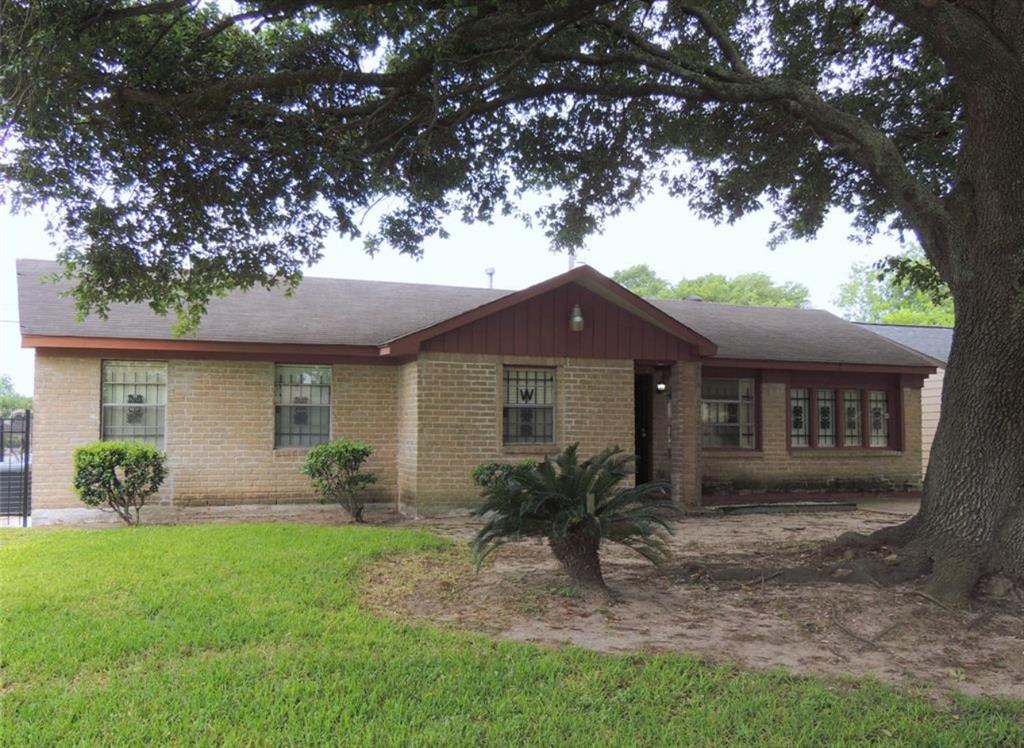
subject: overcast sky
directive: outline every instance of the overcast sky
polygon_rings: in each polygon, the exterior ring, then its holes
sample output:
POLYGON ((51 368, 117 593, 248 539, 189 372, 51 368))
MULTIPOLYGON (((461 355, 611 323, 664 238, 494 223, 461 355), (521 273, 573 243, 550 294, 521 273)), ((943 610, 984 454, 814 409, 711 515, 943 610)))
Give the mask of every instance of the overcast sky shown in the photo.
MULTIPOLYGON (((581 258, 604 274, 643 262, 671 281, 713 272, 729 275, 755 271, 765 272, 776 281, 801 281, 811 289, 812 306, 835 311, 834 299, 853 262, 874 260, 901 250, 895 236, 880 236, 869 246, 850 241, 850 222, 845 214, 833 213, 815 242, 792 242, 772 251, 767 248, 771 213, 752 214, 734 225, 718 225, 696 218, 683 201, 656 194, 634 210, 612 220, 603 235, 593 237, 581 258)), ((369 258, 358 244, 336 238, 330 242, 323 260, 308 271, 310 275, 484 287, 487 283, 485 268, 494 267, 496 288, 520 289, 567 270, 567 256, 551 253, 541 229, 528 229, 512 219, 489 225, 466 226, 454 218, 449 223, 450 238, 430 242, 421 261, 389 252, 369 258)), ((0 371, 12 376, 20 393, 32 393, 33 352, 21 348, 17 316, 15 258, 54 258, 56 250, 45 230, 45 218, 40 214, 12 216, 0 207, 0 371)))

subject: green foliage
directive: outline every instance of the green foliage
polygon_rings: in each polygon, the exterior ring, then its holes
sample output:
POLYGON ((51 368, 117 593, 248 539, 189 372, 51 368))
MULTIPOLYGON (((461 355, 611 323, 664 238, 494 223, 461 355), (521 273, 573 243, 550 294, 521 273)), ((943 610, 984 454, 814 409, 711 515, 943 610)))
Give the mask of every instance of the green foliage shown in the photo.
MULTIPOLYGON (((330 231, 417 256, 428 238, 442 236, 447 215, 483 222, 504 213, 540 223, 555 250, 579 247, 611 217, 661 184, 702 216, 725 221, 767 207, 777 213, 776 238, 813 236, 831 209, 849 211, 866 234, 892 222, 900 205, 949 192, 968 115, 936 45, 921 41, 935 23, 909 24, 910 10, 856 2, 763 3, 744 0, 712 3, 710 23, 693 7, 667 3, 407 2, 246 4, 240 20, 229 3, 156 2, 138 5, 12 0, 0 5, 6 44, 0 86, 0 117, 9 131, 0 165, 0 183, 13 206, 54 205, 67 269, 79 278, 74 293, 80 313, 105 312, 113 302, 149 301, 156 311, 178 313, 184 329, 195 326, 210 297, 228 289, 292 283, 306 263, 319 259, 330 231), (543 192, 551 201, 529 216, 519 208, 523 191, 543 192), (391 205, 363 236, 362 219, 371 206, 391 205)), ((968 13, 946 2, 945 16, 968 13)))
POLYGON ((691 296, 697 296, 706 301, 751 306, 802 308, 809 305, 809 289, 803 284, 792 282, 776 283, 766 274, 757 272, 742 274, 729 278, 721 274, 709 274, 692 279, 683 279, 674 285, 656 274, 648 265, 641 264, 613 273, 613 279, 639 295, 648 298, 671 299, 684 299, 691 296))
POLYGON ((539 463, 534 460, 524 460, 517 463, 488 462, 477 465, 473 470, 471 476, 474 483, 481 488, 490 488, 501 482, 506 482, 510 480, 519 480, 527 473, 535 469, 539 463))
MULTIPOLYGON (((386 556, 437 553, 451 543, 419 530, 281 524, 218 524, 143 527, 131 532, 8 530, 0 535, 0 599, 3 609, 3 700, 0 745, 27 748, 62 746, 434 746, 593 746, 654 746, 733 747, 910 746, 1018 746, 1024 744, 1024 706, 1018 701, 956 697, 935 699, 915 688, 904 693, 873 680, 824 680, 708 662, 672 652, 607 655, 576 647, 543 647, 439 628, 365 609, 362 587, 373 564, 386 556)), ((399 576, 394 587, 405 591, 412 580, 399 576)), ((400 575, 406 564, 388 567, 400 575)))
POLYGON ((581 461, 578 454, 578 444, 572 444, 556 456, 517 473, 508 479, 495 481, 482 490, 482 503, 472 513, 487 520, 470 544, 477 567, 501 545, 529 536, 538 536, 557 541, 572 533, 581 532, 599 541, 606 540, 627 546, 655 564, 661 562, 669 556, 665 538, 671 532, 667 521, 678 512, 664 484, 649 484, 619 489, 619 484, 633 473, 633 458, 616 446, 581 461))
POLYGON ((124 441, 102 441, 74 449, 73 455, 73 485, 82 502, 91 507, 111 509, 128 525, 138 525, 140 509, 144 506, 148 497, 157 492, 166 477, 165 454, 148 444, 124 441))
POLYGON ((862 263, 855 264, 847 281, 841 285, 836 301, 846 318, 857 321, 879 323, 948 326, 954 325, 954 304, 945 285, 936 286, 933 281, 934 273, 920 249, 915 247, 909 249, 902 255, 872 266, 862 263), (898 272, 892 268, 902 268, 898 272))
POLYGON ((0 416, 10 416, 13 412, 21 410, 30 410, 32 407, 32 397, 20 395, 16 393, 13 385, 13 381, 9 375, 0 375, 0 416))
POLYGON ((373 453, 373 448, 362 441, 348 440, 337 440, 312 447, 307 454, 301 472, 311 478, 323 501, 338 502, 348 511, 356 522, 363 522, 364 505, 359 493, 378 480, 374 474, 362 471, 363 465, 373 453))

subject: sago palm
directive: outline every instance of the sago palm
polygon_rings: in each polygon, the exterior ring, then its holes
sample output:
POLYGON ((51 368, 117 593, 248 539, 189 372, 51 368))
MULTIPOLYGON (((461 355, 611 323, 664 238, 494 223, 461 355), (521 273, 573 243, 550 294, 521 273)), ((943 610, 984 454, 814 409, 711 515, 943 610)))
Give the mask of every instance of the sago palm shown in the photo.
POLYGON ((666 484, 651 483, 632 487, 619 486, 633 471, 633 458, 615 446, 587 459, 579 460, 577 443, 530 469, 484 488, 482 503, 473 513, 487 520, 470 544, 477 567, 502 544, 528 536, 547 537, 552 552, 578 587, 606 591, 598 553, 603 540, 625 545, 657 565, 669 556, 666 539, 672 531, 667 521, 676 514, 676 505, 670 500, 666 484))

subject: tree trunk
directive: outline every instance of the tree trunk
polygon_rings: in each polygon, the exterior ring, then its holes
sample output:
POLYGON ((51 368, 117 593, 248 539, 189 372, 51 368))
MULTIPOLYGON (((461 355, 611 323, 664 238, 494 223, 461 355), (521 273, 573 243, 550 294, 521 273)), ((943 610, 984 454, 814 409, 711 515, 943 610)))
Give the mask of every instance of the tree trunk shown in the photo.
POLYGON ((919 515, 898 534, 933 561, 929 593, 947 602, 962 603, 984 572, 1001 572, 1024 581, 1024 73, 992 72, 986 80, 963 84, 967 123, 956 188, 946 201, 956 224, 929 244, 927 232, 918 233, 953 294, 956 308, 954 339, 944 379, 942 414, 932 448, 919 515))
POLYGON ((568 531, 565 537, 559 539, 551 538, 549 542, 552 552, 569 575, 575 585, 582 589, 607 593, 607 589, 600 566, 599 551, 600 539, 580 528, 568 531))

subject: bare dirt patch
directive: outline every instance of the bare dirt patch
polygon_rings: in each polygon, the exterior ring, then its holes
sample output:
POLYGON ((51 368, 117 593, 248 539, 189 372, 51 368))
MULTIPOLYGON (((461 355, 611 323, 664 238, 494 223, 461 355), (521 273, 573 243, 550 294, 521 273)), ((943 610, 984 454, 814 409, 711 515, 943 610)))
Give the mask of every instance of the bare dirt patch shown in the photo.
POLYGON ((444 553, 384 559, 369 570, 363 595, 370 609, 385 615, 486 632, 496 637, 552 645, 571 644, 606 652, 667 651, 691 653, 713 661, 729 660, 753 668, 782 668, 798 674, 869 677, 938 695, 960 692, 1024 699, 1024 599, 1003 589, 988 589, 970 611, 948 610, 923 597, 913 584, 881 589, 870 585, 831 583, 792 584, 767 574, 751 581, 713 581, 704 570, 710 567, 782 568, 812 562, 821 543, 849 530, 870 531, 902 519, 893 513, 858 512, 687 518, 679 526, 673 543, 674 559, 661 569, 652 567, 627 550, 608 545, 602 552, 605 575, 616 601, 598 605, 580 598, 541 540, 529 540, 506 546, 477 574, 472 570, 465 544, 477 526, 465 519, 409 523, 434 530, 460 541, 455 549, 444 553))

